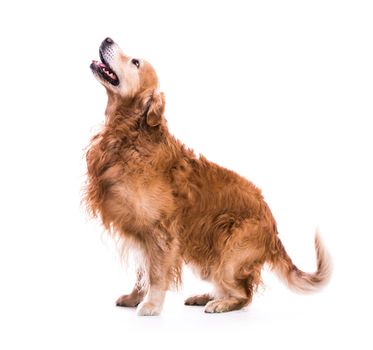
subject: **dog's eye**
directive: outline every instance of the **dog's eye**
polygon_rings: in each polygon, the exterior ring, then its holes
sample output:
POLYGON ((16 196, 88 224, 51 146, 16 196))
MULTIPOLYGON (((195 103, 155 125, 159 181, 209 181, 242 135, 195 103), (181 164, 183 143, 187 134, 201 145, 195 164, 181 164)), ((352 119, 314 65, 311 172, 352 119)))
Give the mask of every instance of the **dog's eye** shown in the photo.
POLYGON ((140 67, 140 63, 138 59, 133 59, 131 60, 132 64, 134 64, 138 69, 140 67))

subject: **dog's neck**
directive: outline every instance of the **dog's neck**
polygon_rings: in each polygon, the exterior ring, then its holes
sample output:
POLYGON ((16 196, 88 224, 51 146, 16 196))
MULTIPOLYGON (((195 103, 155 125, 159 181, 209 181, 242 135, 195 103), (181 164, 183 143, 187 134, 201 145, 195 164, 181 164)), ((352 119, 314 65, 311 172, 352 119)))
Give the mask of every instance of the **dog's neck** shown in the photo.
POLYGON ((110 123, 113 118, 117 115, 126 115, 132 112, 132 114, 139 112, 138 104, 135 98, 124 98, 120 96, 110 93, 108 93, 108 98, 106 110, 105 109, 106 123, 110 123))
POLYGON ((146 114, 148 107, 141 96, 139 97, 133 97, 125 99, 123 97, 108 93, 108 100, 105 112, 105 129, 111 132, 115 130, 115 134, 120 137, 135 141, 140 134, 144 135, 150 141, 158 143, 162 139, 166 139, 170 136, 165 118, 162 118, 162 123, 156 127, 150 127, 146 122, 146 114))

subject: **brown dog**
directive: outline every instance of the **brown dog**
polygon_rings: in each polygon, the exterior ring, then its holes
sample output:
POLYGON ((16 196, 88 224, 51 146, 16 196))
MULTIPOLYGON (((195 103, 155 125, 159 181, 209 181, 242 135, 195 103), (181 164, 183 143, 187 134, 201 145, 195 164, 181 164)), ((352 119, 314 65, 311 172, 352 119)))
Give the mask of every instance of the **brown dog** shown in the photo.
POLYGON ((101 131, 93 137, 87 154, 88 176, 85 200, 92 215, 100 217, 105 228, 116 234, 134 249, 141 253, 142 259, 138 267, 137 282, 131 294, 122 296, 116 303, 120 306, 137 306, 138 315, 158 315, 161 311, 166 292, 171 286, 179 285, 182 263, 188 263, 198 272, 202 279, 212 282, 215 288, 215 293, 195 296, 184 301, 188 305, 206 305, 205 311, 210 313, 237 310, 250 303, 261 278, 262 265, 268 263, 291 288, 300 292, 314 291, 325 285, 331 274, 330 260, 317 233, 315 239, 317 258, 317 271, 312 274, 300 271, 292 262, 279 239, 275 221, 259 189, 235 173, 210 162, 203 157, 198 157, 170 134, 164 116, 165 101, 163 93, 158 91, 158 79, 153 67, 146 61, 126 56, 112 39, 106 38, 99 49, 101 62, 93 61, 91 68, 94 74, 107 90, 108 98, 105 123, 101 131))

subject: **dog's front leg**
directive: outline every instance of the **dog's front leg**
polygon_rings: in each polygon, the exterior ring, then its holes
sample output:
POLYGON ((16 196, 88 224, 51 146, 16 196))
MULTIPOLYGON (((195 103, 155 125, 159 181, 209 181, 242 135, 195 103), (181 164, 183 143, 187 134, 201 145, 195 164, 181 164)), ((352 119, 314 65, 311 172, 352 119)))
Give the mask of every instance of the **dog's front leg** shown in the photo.
POLYGON ((146 289, 143 282, 143 275, 144 273, 142 269, 138 269, 137 274, 136 282, 134 287, 131 293, 126 295, 121 296, 116 302, 117 307, 118 306, 125 307, 135 307, 143 300, 146 293, 146 289))
POLYGON ((137 315, 142 316, 157 316, 161 314, 166 293, 166 290, 159 286, 155 285, 151 285, 145 298, 137 307, 137 315))
POLYGON ((147 293, 143 301, 137 306, 137 315, 144 316, 151 316, 160 315, 163 306, 166 293, 172 281, 180 279, 179 272, 180 270, 177 263, 178 259, 177 245, 174 238, 170 235, 162 231, 155 230, 154 232, 145 243, 146 247, 145 252, 146 252, 148 279, 148 284, 149 282, 147 293))

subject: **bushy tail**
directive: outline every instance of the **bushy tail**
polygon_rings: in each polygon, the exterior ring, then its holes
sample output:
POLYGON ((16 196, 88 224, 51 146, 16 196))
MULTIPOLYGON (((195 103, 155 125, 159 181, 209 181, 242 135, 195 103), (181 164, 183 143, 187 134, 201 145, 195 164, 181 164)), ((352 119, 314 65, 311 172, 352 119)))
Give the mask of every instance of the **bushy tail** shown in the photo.
POLYGON ((274 256, 272 262, 272 266, 282 280, 287 283, 289 288, 296 292, 303 293, 309 293, 318 291, 327 284, 330 279, 332 272, 332 265, 330 257, 326 249, 321 240, 319 232, 317 230, 315 237, 315 247, 317 259, 317 270, 313 273, 307 273, 300 270, 295 266, 286 251, 279 238, 277 236, 276 248, 277 252, 274 256))

